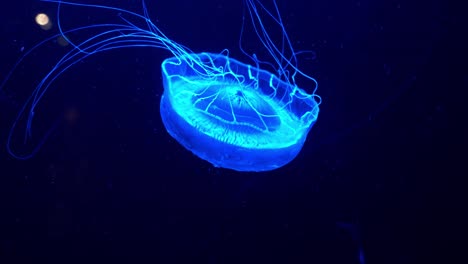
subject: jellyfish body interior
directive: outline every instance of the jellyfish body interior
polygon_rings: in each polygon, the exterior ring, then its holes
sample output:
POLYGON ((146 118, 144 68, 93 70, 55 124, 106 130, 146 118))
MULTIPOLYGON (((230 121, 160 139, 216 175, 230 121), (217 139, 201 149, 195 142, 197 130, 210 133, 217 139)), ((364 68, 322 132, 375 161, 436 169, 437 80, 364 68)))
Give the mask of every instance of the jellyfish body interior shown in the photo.
MULTIPOLYGON (((12 127, 8 141, 8 150, 14 156, 21 158, 32 156, 15 154, 11 145, 11 138, 21 119, 25 116, 26 137, 29 133, 35 108, 53 81, 62 73, 83 58, 99 52, 128 47, 155 47, 170 51, 174 56, 163 61, 162 70, 164 91, 160 104, 160 114, 168 133, 187 149, 215 166, 240 171, 265 171, 278 168, 292 161, 302 148, 308 133, 318 118, 320 99, 314 92, 309 94, 296 85, 295 77, 300 74, 316 83, 314 79, 300 71, 297 67, 296 57, 282 23, 276 2, 273 0, 275 12, 270 11, 258 1, 244 1, 258 37, 278 65, 277 73, 273 74, 261 68, 259 60, 254 56, 247 55, 253 59, 255 66, 243 63, 230 57, 227 49, 220 53, 195 53, 188 48, 166 37, 162 31, 151 22, 143 0, 143 15, 115 7, 51 0, 41 1, 58 3, 58 26, 60 33, 72 46, 72 50, 65 54, 39 84, 20 112, 12 127), (122 22, 118 24, 96 24, 65 31, 60 26, 60 5, 69 5, 104 9, 118 12, 122 22), (258 10, 265 10, 281 28, 283 35, 281 47, 277 46, 268 35, 258 10), (83 41, 75 43, 67 38, 68 33, 86 31, 90 29, 100 30, 83 41), (123 16, 122 13, 131 17, 143 20, 147 28, 140 27, 123 16), (288 47, 291 52, 288 58, 284 51, 288 47)), ((5 84, 0 85, 0 91, 5 84)))
POLYGON ((164 92, 160 104, 162 120, 168 131, 178 142, 198 156, 219 167, 229 168, 241 171, 258 171, 271 170, 282 166, 294 159, 302 147, 308 133, 316 119, 318 112, 316 101, 299 89, 295 89, 271 73, 242 63, 222 54, 203 53, 190 55, 199 57, 204 65, 210 65, 210 67, 223 69, 221 73, 208 78, 200 75, 196 68, 175 57, 165 60, 162 65, 164 84, 164 92))

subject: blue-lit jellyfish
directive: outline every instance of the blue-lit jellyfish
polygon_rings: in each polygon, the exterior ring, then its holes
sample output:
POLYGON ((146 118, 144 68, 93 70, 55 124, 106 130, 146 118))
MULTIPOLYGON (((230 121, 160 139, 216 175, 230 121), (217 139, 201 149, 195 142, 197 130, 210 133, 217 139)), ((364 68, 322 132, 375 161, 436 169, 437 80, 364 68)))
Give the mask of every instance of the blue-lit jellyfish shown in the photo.
MULTIPOLYGON (((285 29, 276 2, 272 0, 273 8, 269 9, 258 0, 244 0, 245 9, 243 31, 247 18, 260 41, 270 56, 270 64, 258 59, 256 55, 249 55, 240 47, 242 52, 252 61, 252 65, 243 63, 230 57, 228 50, 217 53, 194 53, 189 48, 169 39, 150 19, 144 2, 142 15, 124 9, 108 6, 52 0, 41 0, 58 4, 57 17, 57 25, 61 35, 73 48, 61 58, 36 87, 17 117, 10 131, 7 147, 10 154, 18 158, 29 158, 37 152, 43 141, 27 154, 14 152, 12 145, 12 137, 17 129, 21 120, 25 120, 25 142, 31 135, 31 129, 36 107, 53 82, 66 70, 84 58, 102 51, 131 47, 154 47, 170 51, 173 56, 162 62, 164 92, 161 98, 160 111, 164 125, 170 135, 187 149, 215 166, 240 171, 266 171, 278 168, 288 163, 295 158, 302 148, 308 133, 316 121, 319 111, 320 97, 315 94, 317 87, 316 80, 304 73, 297 67, 297 58, 285 29), (119 23, 95 24, 68 30, 62 29, 60 18, 62 5, 77 6, 115 11, 119 19, 119 23), (278 43, 272 39, 264 24, 264 15, 280 29, 282 37, 278 43), (299 76, 313 83, 313 93, 308 93, 296 85, 296 80, 299 76), (82 41, 72 41, 66 35, 83 32, 90 34, 82 41), (262 66, 274 66, 274 73, 264 70, 262 66), (143 22, 144 26, 138 26, 143 22)), ((1 91, 10 76, 0 86, 1 91)), ((47 39, 36 46, 44 45, 47 39)))

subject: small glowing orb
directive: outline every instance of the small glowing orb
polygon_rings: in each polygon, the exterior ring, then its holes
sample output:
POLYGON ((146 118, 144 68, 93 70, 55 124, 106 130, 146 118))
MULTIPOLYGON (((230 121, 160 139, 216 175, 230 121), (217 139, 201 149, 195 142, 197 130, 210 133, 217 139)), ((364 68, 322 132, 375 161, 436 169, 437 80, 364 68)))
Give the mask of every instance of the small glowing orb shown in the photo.
POLYGON ((35 20, 36 24, 38 24, 41 28, 45 30, 49 30, 52 26, 52 24, 47 14, 43 13, 40 13, 36 15, 35 20))

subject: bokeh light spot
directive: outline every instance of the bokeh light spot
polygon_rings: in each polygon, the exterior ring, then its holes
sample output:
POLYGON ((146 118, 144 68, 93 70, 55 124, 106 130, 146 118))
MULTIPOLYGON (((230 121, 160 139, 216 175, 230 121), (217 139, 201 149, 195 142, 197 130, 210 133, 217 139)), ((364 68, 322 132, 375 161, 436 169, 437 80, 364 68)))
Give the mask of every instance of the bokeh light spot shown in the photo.
POLYGON ((36 24, 38 24, 42 29, 47 30, 51 29, 52 25, 52 24, 47 14, 43 13, 40 13, 36 15, 35 20, 36 24))

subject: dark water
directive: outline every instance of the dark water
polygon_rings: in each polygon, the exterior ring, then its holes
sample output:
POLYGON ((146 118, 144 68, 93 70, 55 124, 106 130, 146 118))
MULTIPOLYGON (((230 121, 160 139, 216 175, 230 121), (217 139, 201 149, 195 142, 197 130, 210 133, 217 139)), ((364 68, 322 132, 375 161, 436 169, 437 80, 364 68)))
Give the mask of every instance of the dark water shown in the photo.
MULTIPOLYGON (((316 54, 300 64, 303 70, 317 78, 323 102, 319 119, 298 157, 285 167, 267 173, 241 173, 215 168, 188 152, 166 133, 159 115, 159 102, 162 91, 160 62, 171 55, 159 49, 125 49, 93 56, 78 64, 59 78, 38 108, 36 130, 40 135, 57 124, 48 141, 33 158, 22 162, 9 156, 5 147, 9 129, 25 98, 65 48, 52 43, 35 53, 18 70, 5 90, 0 92, 0 263, 79 263, 103 261, 170 263, 365 263, 462 263, 460 250, 466 242, 466 195, 463 177, 467 162, 465 129, 462 114, 467 101, 461 90, 468 88, 466 54, 462 10, 442 1, 322 1, 278 0, 287 30, 297 50, 312 50, 316 54)), ((242 14, 242 1, 215 0, 199 1, 175 0, 171 1, 148 1, 149 14, 168 36, 198 52, 231 49, 233 57, 242 56, 237 44, 242 14)), ((25 50, 57 31, 56 23, 50 31, 41 30, 33 21, 38 12, 47 12, 54 22, 56 5, 35 1, 20 0, 1 3, 0 70, 1 80, 25 50)), ((68 8, 64 10, 64 23, 70 26, 115 19, 114 14, 68 8)), ((140 12, 140 1, 97 1, 140 12)), ((262 55, 261 47, 248 41, 246 46, 262 55)))

